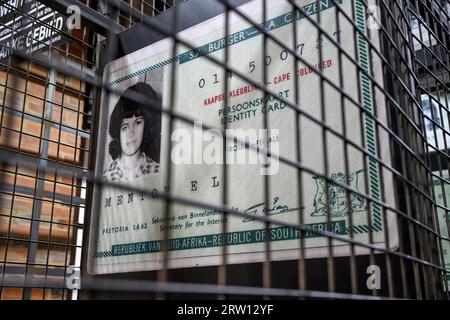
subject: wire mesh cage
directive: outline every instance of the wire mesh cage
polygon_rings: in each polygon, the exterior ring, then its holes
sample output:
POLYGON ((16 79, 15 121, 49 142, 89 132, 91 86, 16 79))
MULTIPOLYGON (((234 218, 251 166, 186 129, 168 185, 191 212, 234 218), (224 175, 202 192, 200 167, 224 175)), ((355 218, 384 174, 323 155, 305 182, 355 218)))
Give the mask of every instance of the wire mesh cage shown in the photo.
POLYGON ((111 0, 1 0, 0 5, 0 293, 1 299, 192 298, 226 299, 231 298, 448 299, 450 278, 450 182, 449 177, 450 105, 450 3, 446 0, 213 0, 209 1, 111 0))

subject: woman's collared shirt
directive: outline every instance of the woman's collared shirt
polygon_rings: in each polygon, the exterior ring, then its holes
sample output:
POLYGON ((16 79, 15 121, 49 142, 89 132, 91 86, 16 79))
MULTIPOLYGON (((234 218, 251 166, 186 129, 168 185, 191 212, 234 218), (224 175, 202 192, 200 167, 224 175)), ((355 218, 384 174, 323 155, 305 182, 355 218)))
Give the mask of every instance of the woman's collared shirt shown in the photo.
MULTIPOLYGON (((155 174, 159 172, 159 163, 156 162, 149 157, 146 156, 145 153, 141 153, 133 178, 134 179, 142 177, 142 176, 155 174)), ((105 170, 104 175, 105 178, 113 182, 123 182, 129 180, 125 175, 119 164, 119 157, 112 162, 107 170, 105 170)))

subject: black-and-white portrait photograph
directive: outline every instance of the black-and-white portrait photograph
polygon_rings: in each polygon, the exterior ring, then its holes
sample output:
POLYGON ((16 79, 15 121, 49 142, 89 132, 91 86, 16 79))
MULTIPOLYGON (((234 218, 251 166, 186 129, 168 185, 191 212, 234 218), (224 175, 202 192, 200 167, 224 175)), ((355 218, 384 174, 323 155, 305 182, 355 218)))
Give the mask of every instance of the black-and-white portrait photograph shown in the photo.
POLYGON ((161 92, 163 72, 153 72, 145 75, 143 79, 127 88, 120 96, 115 104, 111 104, 108 125, 108 136, 106 146, 110 155, 106 157, 104 177, 112 182, 128 182, 148 176, 158 174, 160 169, 161 124, 162 97, 161 92))

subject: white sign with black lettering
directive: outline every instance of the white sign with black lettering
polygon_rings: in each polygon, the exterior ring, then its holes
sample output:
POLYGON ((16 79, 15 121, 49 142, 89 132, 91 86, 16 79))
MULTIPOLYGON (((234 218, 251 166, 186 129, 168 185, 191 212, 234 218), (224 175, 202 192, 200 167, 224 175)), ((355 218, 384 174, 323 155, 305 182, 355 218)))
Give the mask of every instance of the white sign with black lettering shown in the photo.
POLYGON ((60 14, 37 1, 25 0, 11 0, 6 3, 0 5, 0 18, 4 27, 0 32, 0 59, 6 58, 12 54, 13 50, 17 50, 26 54, 31 54, 44 48, 48 48, 51 45, 55 46, 64 40, 62 34, 63 32, 67 32, 66 23, 66 18, 60 14))

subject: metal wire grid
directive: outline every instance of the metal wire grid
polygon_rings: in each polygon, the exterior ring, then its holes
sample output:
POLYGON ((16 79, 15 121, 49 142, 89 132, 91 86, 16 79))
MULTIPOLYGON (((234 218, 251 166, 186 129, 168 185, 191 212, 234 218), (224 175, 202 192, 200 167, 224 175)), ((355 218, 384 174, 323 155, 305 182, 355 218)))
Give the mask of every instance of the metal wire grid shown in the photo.
MULTIPOLYGON (((1 298, 46 299, 59 299, 70 298, 70 292, 64 289, 64 278, 66 271, 66 266, 76 264, 75 257, 81 250, 81 233, 83 226, 83 219, 80 213, 84 208, 85 184, 78 177, 46 172, 45 168, 47 161, 54 161, 63 167, 77 167, 87 169, 87 157, 89 153, 89 123, 92 116, 89 107, 93 102, 82 81, 75 81, 50 69, 37 65, 26 59, 16 59, 11 55, 2 62, 1 66, 5 71, 5 77, 2 86, 2 106, 1 127, 3 147, 20 153, 33 155, 32 162, 40 164, 38 170, 5 163, 2 167, 2 226, 7 228, 2 230, 1 298), (29 148, 22 142, 31 138, 34 147, 29 148), (19 230, 21 223, 24 229, 20 235, 19 230), (15 135, 19 139, 14 143, 15 135), (21 252, 22 246, 26 252, 21 252)), ((48 44, 45 59, 47 64, 74 65, 83 72, 90 73, 94 63, 88 56, 93 49, 88 31, 85 27, 77 33, 64 33, 65 40, 63 46, 48 44), (72 53, 77 47, 81 51, 77 54, 72 53)), ((19 18, 32 24, 32 28, 43 23, 37 17, 38 10, 34 10, 34 15, 27 13, 2 2, 2 7, 9 9, 13 16, 13 23, 8 26, 2 23, 2 30, 14 25, 19 18)), ((19 30, 10 30, 14 37, 21 35, 19 30)), ((35 9, 40 3, 33 1, 32 5, 35 9)), ((58 31, 47 23, 46 26, 58 31)), ((32 41, 39 42, 35 37, 32 41)))
MULTIPOLYGON (((419 0, 414 4, 403 1, 377 1, 383 15, 380 35, 385 46, 378 50, 367 40, 371 55, 381 59, 387 85, 384 86, 371 76, 370 66, 364 67, 340 46, 340 38, 330 34, 320 26, 320 10, 316 21, 305 14, 307 20, 317 28, 318 38, 324 37, 334 44, 339 53, 339 67, 343 56, 354 63, 358 71, 356 76, 370 78, 372 92, 381 92, 389 111, 389 128, 379 121, 376 115, 366 111, 361 102, 361 94, 357 101, 348 95, 342 88, 343 70, 339 69, 339 83, 334 83, 306 61, 291 48, 286 46, 226 1, 218 1, 226 7, 227 21, 229 12, 235 12, 263 32, 264 50, 261 56, 265 57, 267 42, 272 41, 295 57, 295 67, 301 64, 311 68, 320 78, 320 90, 323 96, 326 84, 340 93, 341 101, 349 101, 359 109, 361 118, 367 116, 374 120, 378 130, 388 134, 392 143, 391 149, 397 161, 391 166, 385 163, 377 156, 349 140, 346 134, 346 124, 343 120, 343 133, 338 132, 327 124, 323 98, 321 104, 322 117, 318 118, 302 110, 301 106, 281 98, 279 99, 298 112, 297 129, 300 125, 299 119, 303 117, 321 126, 323 142, 329 133, 343 140, 346 149, 344 157, 348 157, 347 148, 352 147, 357 149, 364 155, 366 173, 368 161, 375 161, 380 171, 387 170, 393 174, 400 197, 398 208, 391 207, 383 201, 355 191, 347 180, 345 185, 331 180, 326 169, 324 174, 302 165, 301 153, 296 160, 280 158, 281 162, 297 168, 300 185, 304 174, 319 175, 328 183, 336 184, 345 189, 347 198, 355 193, 365 198, 371 206, 375 204, 382 207, 384 218, 388 211, 396 213, 400 224, 400 233, 403 237, 398 251, 389 250, 389 238, 386 232, 387 248, 383 249, 353 239, 353 231, 348 239, 327 231, 314 231, 328 238, 327 287, 323 291, 314 290, 308 284, 308 276, 312 271, 306 269, 303 240, 300 236, 301 258, 298 263, 298 289, 277 289, 272 286, 271 278, 270 243, 266 241, 266 257, 263 266, 262 288, 229 285, 230 281, 227 276, 226 246, 223 247, 222 264, 217 270, 217 284, 178 283, 169 280, 171 271, 167 269, 168 251, 164 251, 165 268, 159 272, 155 282, 120 280, 100 281, 92 277, 82 284, 91 289, 130 291, 158 292, 160 297, 167 297, 167 293, 203 293, 216 294, 221 298, 231 295, 253 295, 261 297, 324 297, 364 299, 377 298, 379 292, 373 291, 371 296, 359 294, 354 247, 364 247, 371 250, 370 261, 376 261, 375 253, 383 252, 386 263, 388 291, 384 295, 390 297, 421 298, 444 298, 448 291, 443 282, 445 272, 440 241, 449 241, 448 235, 441 235, 436 220, 436 210, 440 208, 448 214, 448 205, 438 205, 433 197, 430 182, 433 175, 424 131, 423 117, 429 119, 422 109, 419 89, 428 92, 418 78, 417 63, 420 67, 412 41, 416 37, 411 33, 410 15, 419 4, 430 10, 429 20, 436 21, 435 10, 431 11, 430 3, 419 0), (333 240, 340 240, 352 244, 352 253, 349 258, 351 288, 348 293, 336 293, 336 260, 332 247, 333 240), (392 263, 400 263, 401 276, 394 279, 392 263)), ((171 203, 182 203, 205 208, 221 210, 224 215, 248 216, 230 209, 227 202, 227 191, 225 187, 222 205, 203 203, 180 198, 168 193, 159 196, 166 201, 165 216, 169 215, 171 203)), ((21 52, 13 52, 18 56, 40 64, 65 76, 72 76, 93 87, 103 87, 99 77, 88 77, 82 72, 55 67, 43 59, 28 56, 21 52)), ((161 25, 152 20, 143 20, 145 25, 174 39, 173 54, 179 44, 195 49, 176 35, 179 12, 177 5, 173 9, 173 26, 161 25)), ((125 186, 110 183, 88 171, 62 167, 60 162, 47 161, 47 171, 71 172, 73 177, 120 188, 125 186)), ((340 19, 347 21, 353 25, 355 38, 371 39, 355 22, 355 10, 350 16, 337 6, 336 19, 338 28, 340 19)), ((204 57, 222 66, 227 71, 264 91, 266 95, 276 95, 271 89, 256 83, 227 63, 224 64, 209 56, 204 57)), ((256 219, 266 223, 266 229, 271 225, 289 226, 302 232, 310 231, 304 226, 301 214, 298 225, 274 220, 267 216, 256 219)), ((2 158, 16 165, 16 173, 20 165, 31 166, 30 159, 2 151, 2 158)), ((112 5, 138 19, 142 13, 123 2, 111 1, 112 5)), ((440 34, 448 37, 448 12, 437 3, 438 12, 444 17, 444 24, 440 24, 440 34)), ((170 117, 169 133, 174 119, 191 123, 195 121, 170 110, 166 112, 170 117)), ((448 168, 448 153, 439 153, 446 162, 438 169, 442 178, 442 168, 448 168)), ((439 58, 430 74, 435 78, 436 64, 445 68, 446 64, 439 58)), ((106 53, 112 56, 114 49, 114 36, 110 34, 111 45, 106 53)), ((328 162, 327 144, 323 143, 324 164, 328 162)), ((129 97, 141 103, 145 98, 136 93, 129 97)), ((432 119, 433 126, 437 126, 448 136, 448 130, 432 119)), ((268 176, 263 184, 267 201, 269 180, 268 176)), ((172 89, 168 105, 172 106, 176 96, 172 89)), ((171 69, 172 83, 176 78, 176 64, 171 69)), ((170 231, 166 230, 164 238, 170 239, 170 231)), ((295 10, 303 10, 289 0, 295 10)), ((441 113, 446 110, 444 104, 440 104, 441 113)), ((228 50, 225 46, 225 62, 228 57, 228 50)), ((362 0, 361 5, 367 9, 368 4, 362 0)), ((135 188, 127 188, 127 190, 146 191, 135 188)), ((226 22, 225 28, 228 36, 229 26, 226 22)), ((449 57, 447 49, 445 57, 447 62, 449 57)), ((228 170, 224 165, 224 178, 228 170)), ((170 170, 167 182, 170 187, 170 170)), ((106 90, 113 91, 114 89, 104 86, 106 90)), ((264 17, 267 14, 264 1, 264 17)), ((369 223, 369 235, 373 232, 369 223)), ((444 84, 441 90, 448 91, 444 84)), ((171 165, 169 160, 166 165, 169 169, 171 165)), ((323 55, 319 46, 319 57, 323 55)), ((299 202, 303 196, 299 191, 299 202)), ((299 32, 293 27, 294 35, 299 32)), ((227 231, 224 223, 223 234, 227 231)), ((225 76, 225 89, 228 81, 225 76)), ((296 92, 296 101, 300 101, 296 92)), ((83 165, 80 169, 89 169, 83 165)), ((2 282, 2 288, 8 287, 2 282)), ((224 130, 220 131, 227 138, 224 130)), ((297 136, 297 147, 300 142, 297 136)))
POLYGON ((137 23, 141 22, 143 18, 156 15, 172 7, 176 1, 172 0, 165 1, 163 0, 127 0, 123 2, 127 4, 131 7, 141 12, 138 18, 132 15, 129 11, 123 10, 118 10, 118 20, 119 24, 127 28, 134 26, 137 23))
MULTIPOLYGON (((425 111, 426 102, 430 102, 430 113, 424 112, 426 132, 426 148, 430 149, 428 163, 432 171, 431 183, 438 189, 432 189, 433 199, 442 199, 441 203, 444 208, 435 207, 433 209, 437 217, 436 225, 442 232, 441 252, 448 252, 449 236, 448 199, 445 195, 448 189, 449 147, 449 91, 449 46, 450 39, 448 33, 442 31, 448 30, 449 23, 450 5, 447 1, 439 1, 432 3, 427 3, 423 1, 412 1, 410 12, 418 22, 417 26, 418 32, 413 33, 413 42, 419 46, 422 55, 414 57, 422 80, 417 84, 422 102, 422 106, 425 111), (433 103, 438 103, 438 110, 434 110, 433 103), (443 216, 443 221, 439 221, 439 216, 443 216), (424 60, 427 56, 432 57, 424 60), (441 191, 443 196, 438 195, 441 191)), ((448 271, 448 262, 445 263, 448 271)), ((447 273, 447 281, 449 278, 447 273)))

